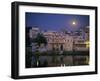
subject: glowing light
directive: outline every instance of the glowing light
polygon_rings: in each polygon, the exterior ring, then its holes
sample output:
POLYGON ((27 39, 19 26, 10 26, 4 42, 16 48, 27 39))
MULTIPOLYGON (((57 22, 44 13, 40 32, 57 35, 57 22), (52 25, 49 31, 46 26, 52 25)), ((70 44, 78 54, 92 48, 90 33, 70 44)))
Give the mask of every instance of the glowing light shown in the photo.
POLYGON ((86 41, 86 48, 89 48, 90 46, 90 45, 89 41, 86 41))
POLYGON ((74 21, 73 20, 72 25, 76 25, 76 22, 74 21))

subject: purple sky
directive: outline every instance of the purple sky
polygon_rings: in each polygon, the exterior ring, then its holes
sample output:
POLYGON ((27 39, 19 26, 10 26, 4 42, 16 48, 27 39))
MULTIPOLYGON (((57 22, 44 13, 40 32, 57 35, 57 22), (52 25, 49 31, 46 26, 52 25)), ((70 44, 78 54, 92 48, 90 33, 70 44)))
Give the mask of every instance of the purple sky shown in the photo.
POLYGON ((34 13, 26 12, 25 19, 26 17, 25 23, 26 21, 26 27, 32 27, 36 26, 42 30, 47 30, 60 31, 61 29, 65 29, 69 31, 75 31, 79 29, 84 27, 89 26, 89 15, 79 15, 65 14, 56 14, 42 13, 34 13))

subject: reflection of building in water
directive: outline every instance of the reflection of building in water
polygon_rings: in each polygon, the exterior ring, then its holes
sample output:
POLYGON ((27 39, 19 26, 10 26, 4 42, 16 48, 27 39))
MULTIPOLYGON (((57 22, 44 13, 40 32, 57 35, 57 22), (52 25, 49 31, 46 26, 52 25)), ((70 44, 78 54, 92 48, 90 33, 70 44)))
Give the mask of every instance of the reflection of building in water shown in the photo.
POLYGON ((45 32, 44 35, 47 39, 48 44, 47 47, 48 45, 48 50, 59 50, 72 51, 73 49, 73 40, 72 36, 70 36, 67 34, 62 33, 62 32, 48 31, 49 32, 45 32))

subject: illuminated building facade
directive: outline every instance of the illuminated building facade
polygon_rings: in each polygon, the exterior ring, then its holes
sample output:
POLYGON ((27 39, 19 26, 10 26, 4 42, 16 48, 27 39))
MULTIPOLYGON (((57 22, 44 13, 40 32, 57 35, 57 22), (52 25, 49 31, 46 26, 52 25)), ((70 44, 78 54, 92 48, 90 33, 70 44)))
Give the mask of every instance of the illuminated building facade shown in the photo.
POLYGON ((44 35, 47 39, 48 45, 47 44, 48 50, 54 50, 67 51, 72 51, 73 49, 73 40, 72 36, 70 36, 61 32, 49 31, 47 32, 45 32, 44 35))
POLYGON ((86 27, 80 32, 81 34, 77 36, 73 36, 74 41, 73 45, 74 43, 73 48, 73 50, 76 51, 89 51, 89 27, 88 26, 86 27), (83 32, 84 35, 82 35, 83 32))
MULTIPOLYGON (((50 31, 42 32, 42 33, 47 40, 47 43, 46 50, 52 50, 67 51, 88 51, 89 49, 89 27, 87 26, 86 28, 80 31, 76 32, 74 33, 79 33, 80 32, 80 34, 76 35, 77 34, 72 35, 68 33, 68 34, 63 33, 65 32, 50 31)), ((32 30, 31 28, 29 34, 30 38, 35 38, 36 37, 39 32, 40 34, 40 32, 39 28, 36 28, 32 27, 32 30)))

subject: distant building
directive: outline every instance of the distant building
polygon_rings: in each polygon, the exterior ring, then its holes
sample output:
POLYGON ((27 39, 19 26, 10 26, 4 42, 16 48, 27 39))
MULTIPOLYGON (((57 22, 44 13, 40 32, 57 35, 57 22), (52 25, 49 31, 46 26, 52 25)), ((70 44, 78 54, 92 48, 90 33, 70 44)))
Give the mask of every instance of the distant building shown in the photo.
MULTIPOLYGON (((31 29, 29 31, 29 36, 30 40, 31 40, 36 37, 39 32, 39 28, 35 27, 31 27, 31 29)), ((32 43, 32 41, 30 46, 32 47, 32 52, 36 51, 37 47, 36 43, 32 43)))
POLYGON ((73 38, 74 39, 73 48, 74 51, 88 51, 89 49, 89 27, 88 26, 86 27, 79 32, 82 33, 78 35, 74 35, 73 38))
POLYGON ((32 27, 32 29, 30 29, 29 34, 30 38, 35 38, 40 31, 39 28, 32 27))
POLYGON ((89 41, 89 27, 88 25, 85 29, 84 27, 85 36, 85 40, 88 41, 89 41))
POLYGON ((31 27, 26 27, 25 32, 26 32, 25 35, 26 42, 26 46, 30 46, 31 42, 30 41, 30 35, 29 34, 31 27))
POLYGON ((88 51, 89 49, 88 47, 87 49, 87 45, 85 40, 84 39, 76 38, 78 39, 74 39, 73 48, 74 51, 88 51))
POLYGON ((73 49, 73 38, 67 34, 65 34, 61 32, 51 31, 47 31, 49 32, 45 32, 44 35, 47 39, 48 45, 47 44, 48 50, 57 50, 68 51, 72 51, 73 49))
MULTIPOLYGON (((31 27, 33 28, 29 30, 29 37, 32 39, 36 37, 38 33, 41 33, 46 37, 47 41, 47 45, 44 49, 43 45, 39 50, 44 51, 48 50, 52 50, 67 51, 88 51, 89 49, 89 26, 88 26, 83 29, 79 29, 81 30, 71 33, 72 32, 68 33, 53 31, 40 31, 39 28, 33 27, 31 27)), ((35 48, 35 44, 32 45, 33 51, 35 48)))

